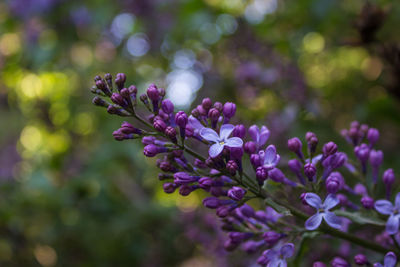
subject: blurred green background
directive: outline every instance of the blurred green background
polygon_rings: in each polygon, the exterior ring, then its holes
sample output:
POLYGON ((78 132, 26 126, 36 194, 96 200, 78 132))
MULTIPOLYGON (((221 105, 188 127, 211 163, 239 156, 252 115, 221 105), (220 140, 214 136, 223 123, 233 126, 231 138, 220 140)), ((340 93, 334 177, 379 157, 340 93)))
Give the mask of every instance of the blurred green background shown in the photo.
MULTIPOLYGON (((316 132, 322 141, 334 140, 341 144, 339 131, 356 119, 381 129, 382 137, 379 145, 385 150, 386 164, 400 164, 398 156, 400 117, 399 107, 400 87, 400 2, 387 0, 366 1, 304 0, 87 0, 1 0, 0 5, 0 117, 2 128, 0 135, 0 266, 245 266, 247 261, 229 260, 214 236, 222 236, 214 217, 199 210, 200 196, 193 194, 184 198, 177 194, 165 195, 158 180, 154 160, 144 159, 140 142, 115 142, 111 134, 123 120, 91 105, 90 87, 96 74, 126 72, 129 84, 135 84, 142 92, 153 82, 166 89, 173 102, 180 108, 188 110, 205 96, 220 101, 235 101, 238 106, 237 120, 248 125, 255 123, 266 124, 272 132, 272 139, 283 151, 286 138, 297 134, 301 136, 308 130, 316 132)), ((245 258, 240 251, 234 257, 245 258)))

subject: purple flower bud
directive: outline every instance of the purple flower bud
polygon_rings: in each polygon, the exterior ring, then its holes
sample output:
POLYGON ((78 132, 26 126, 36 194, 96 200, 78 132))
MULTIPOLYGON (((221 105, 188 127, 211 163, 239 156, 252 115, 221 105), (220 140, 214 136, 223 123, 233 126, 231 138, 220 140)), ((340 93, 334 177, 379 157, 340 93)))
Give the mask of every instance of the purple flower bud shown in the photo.
POLYGON ((257 251, 260 247, 264 245, 264 241, 257 241, 251 240, 246 242, 245 242, 242 247, 243 250, 248 253, 253 253, 257 251))
POLYGON ((313 181, 314 179, 315 174, 316 176, 316 171, 317 171, 315 166, 311 163, 306 163, 304 166, 304 173, 307 177, 310 180, 308 181, 313 181))
POLYGON ((212 124, 212 128, 215 128, 217 124, 220 114, 220 111, 214 108, 211 108, 208 113, 208 116, 211 120, 212 124))
POLYGON ((354 262, 358 265, 365 265, 369 264, 367 257, 363 254, 357 254, 354 258, 354 262))
POLYGON ((147 90, 147 94, 150 100, 154 101, 158 101, 160 96, 159 93, 157 86, 155 84, 151 84, 148 88, 147 90))
POLYGON ((188 117, 185 112, 181 111, 179 111, 175 116, 175 122, 179 127, 184 128, 185 128, 185 127, 188 122, 188 117))
POLYGON ((172 183, 168 182, 169 183, 165 183, 164 182, 163 187, 164 192, 169 194, 174 192, 176 188, 176 185, 172 183))
POLYGON ((211 209, 215 209, 219 207, 220 205, 220 200, 216 197, 209 197, 205 198, 202 202, 204 206, 211 209))
POLYGON ((142 139, 142 144, 147 145, 156 143, 155 142, 156 138, 153 136, 144 136, 142 139))
POLYGON ((218 102, 215 102, 213 106, 213 107, 217 109, 221 112, 222 112, 223 108, 223 107, 222 103, 218 102))
POLYGON ((179 185, 186 184, 188 184, 196 181, 199 180, 199 177, 195 176, 192 176, 185 172, 178 172, 174 174, 174 182, 179 185))
POLYGON ((242 139, 245 137, 246 133, 246 128, 243 124, 239 124, 237 125, 236 125, 232 133, 233 138, 234 137, 238 137, 242 139))
POLYGON ((173 104, 169 99, 164 99, 166 100, 163 100, 161 104, 161 108, 166 114, 170 114, 173 113, 174 109, 174 105, 173 104))
POLYGON ((246 190, 240 187, 234 186, 228 191, 228 198, 229 196, 232 200, 239 201, 243 198, 246 193, 246 190))
POLYGON ((354 187, 354 192, 357 194, 362 196, 367 195, 367 190, 365 186, 359 183, 357 183, 354 187))
POLYGON ((383 179, 382 177, 384 183, 387 187, 391 187, 395 181, 395 175, 393 169, 389 168, 391 169, 388 169, 384 172, 383 177, 383 179))
POLYGON ((206 109, 204 109, 202 105, 198 105, 196 108, 201 116, 207 116, 208 113, 206 109))
POLYGON ((170 163, 172 162, 166 161, 161 161, 158 167, 163 171, 166 172, 170 172, 174 170, 174 168, 172 164, 170 163))
POLYGON ((305 137, 307 141, 308 147, 311 154, 313 154, 315 151, 318 144, 318 139, 314 132, 307 132, 305 137))
POLYGON ((234 160, 229 160, 226 165, 226 168, 231 175, 235 175, 237 170, 239 169, 238 165, 237 164, 234 160))
POLYGON ((261 164, 261 160, 259 155, 257 154, 251 154, 250 159, 250 161, 254 168, 256 168, 260 166, 261 164))
POLYGON ((244 145, 244 151, 249 154, 252 154, 256 152, 256 144, 252 141, 248 141, 250 142, 246 142, 244 145))
POLYGON ((303 176, 301 172, 302 166, 302 164, 296 159, 291 159, 293 160, 289 160, 288 165, 290 170, 294 173, 295 173, 299 180, 304 186, 305 182, 305 181, 303 176))
POLYGON ((167 152, 167 149, 164 147, 160 147, 153 144, 149 144, 144 147, 144 155, 147 157, 153 157, 160 153, 167 152))
POLYGON ((279 183, 284 181, 286 178, 282 171, 280 169, 276 168, 273 169, 268 172, 269 179, 270 178, 274 181, 279 183))
POLYGON ((344 184, 344 179, 342 175, 338 172, 332 172, 326 180, 326 187, 328 192, 334 194, 336 194, 339 190, 343 189, 345 182, 344 184))
POLYGON ((379 140, 380 134, 378 130, 374 128, 370 128, 368 131, 367 136, 368 142, 369 140, 370 146, 371 146, 375 145, 378 140, 379 140))
POLYGON ((209 177, 203 177, 201 178, 200 178, 198 182, 199 182, 199 186, 205 190, 208 191, 211 187, 213 184, 213 180, 209 177))
POLYGON ((179 190, 179 194, 183 196, 187 196, 192 192, 194 191, 195 187, 194 187, 187 185, 182 185, 179 190))
POLYGON ((304 157, 302 151, 302 144, 299 138, 295 137, 288 140, 288 146, 289 150, 290 150, 295 153, 299 158, 303 158, 304 157))
POLYGON ((222 111, 224 116, 228 119, 232 118, 235 114, 236 110, 236 106, 235 104, 231 102, 226 102, 228 103, 225 103, 223 107, 223 111, 222 111))
POLYGON ((176 140, 176 133, 177 135, 176 129, 170 126, 167 126, 165 130, 165 132, 166 136, 175 142, 176 140))
POLYGON ((115 140, 120 141, 127 139, 133 139, 133 135, 131 134, 127 134, 121 131, 123 130, 119 129, 113 132, 113 136, 115 140))
POLYGON ((255 213, 253 208, 247 204, 242 205, 240 208, 239 208, 242 214, 247 217, 251 218, 255 216, 255 213))
POLYGON ((142 134, 142 130, 135 128, 134 126, 127 122, 124 122, 121 124, 121 128, 120 128, 123 133, 128 134, 138 134, 138 135, 142 134))
POLYGON ((158 120, 154 120, 153 125, 153 126, 156 130, 160 132, 164 132, 167 126, 165 122, 163 120, 159 119, 158 120))
POLYGON ((349 267, 351 266, 347 261, 342 258, 338 257, 335 257, 331 262, 332 267, 349 267))
POLYGON ((115 80, 115 84, 116 84, 119 90, 120 90, 125 87, 124 86, 124 85, 126 81, 126 75, 123 73, 118 73, 116 76, 115 80))
POLYGON ((241 147, 231 147, 230 149, 229 147, 231 158, 232 158, 240 161, 242 157, 244 152, 243 153, 243 148, 241 147))
POLYGON ((228 235, 232 242, 236 243, 240 243, 246 239, 249 238, 249 233, 237 232, 230 232, 229 235, 228 235))
POLYGON ((317 261, 319 262, 314 262, 313 265, 313 267, 326 267, 326 266, 323 262, 317 261))
POLYGON ((268 171, 264 168, 260 166, 261 167, 257 167, 256 172, 256 178, 259 184, 262 185, 264 184, 264 182, 268 177, 268 171))
POLYGON ((376 168, 379 168, 383 161, 383 152, 379 150, 378 151, 374 150, 371 150, 369 158, 371 165, 376 168))
POLYGON ((221 206, 219 207, 218 207, 216 211, 216 215, 221 218, 226 218, 224 217, 228 216, 231 211, 231 207, 227 206, 221 206))
POLYGON ((212 106, 212 102, 210 98, 204 98, 202 101, 202 106, 205 110, 209 110, 212 106))
POLYGON ((362 204, 364 208, 368 209, 372 209, 374 206, 374 199, 368 196, 363 196, 361 199, 361 204, 362 204))
POLYGON ((337 145, 333 142, 330 142, 326 143, 323 147, 323 153, 324 157, 326 157, 333 154, 337 152, 337 145))
POLYGON ((280 234, 273 231, 268 231, 264 233, 263 234, 262 236, 264 240, 268 245, 273 246, 281 237, 281 235, 280 234))
POLYGON ((127 102, 126 101, 121 95, 117 93, 113 93, 111 97, 112 102, 122 107, 123 107, 127 106, 127 102))

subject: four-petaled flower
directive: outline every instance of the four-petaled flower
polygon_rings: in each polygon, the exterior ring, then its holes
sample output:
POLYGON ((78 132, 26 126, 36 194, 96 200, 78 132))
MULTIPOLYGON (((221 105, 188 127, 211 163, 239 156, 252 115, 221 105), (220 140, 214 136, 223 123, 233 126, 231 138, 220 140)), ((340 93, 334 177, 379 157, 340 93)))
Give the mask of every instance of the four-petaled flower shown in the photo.
POLYGON ((336 206, 339 202, 335 195, 331 194, 328 195, 323 204, 319 196, 313 193, 306 193, 305 200, 307 204, 317 209, 317 213, 312 216, 307 220, 305 224, 305 228, 309 230, 314 230, 319 227, 323 218, 328 225, 334 228, 339 229, 341 228, 341 218, 337 216, 332 212, 328 211, 332 208, 336 206))
POLYGON ((264 251, 262 255, 258 260, 258 263, 264 266, 273 267, 286 267, 287 265, 286 259, 292 257, 294 253, 294 246, 292 243, 288 243, 280 247, 277 247, 264 251))
POLYGON ((386 231, 391 235, 392 235, 397 233, 399 229, 400 211, 400 193, 398 193, 395 198, 395 203, 394 207, 393 205, 390 201, 386 200, 377 200, 374 205, 376 210, 380 213, 386 215, 390 215, 387 221, 386 226, 386 231))
POLYGON ((395 267, 395 266, 397 262, 397 258, 394 252, 389 252, 385 255, 384 259, 384 263, 383 265, 380 263, 376 263, 372 266, 375 267, 395 267))
POLYGON ((276 167, 280 160, 280 155, 276 153, 276 149, 274 145, 270 145, 264 150, 266 151, 259 151, 259 155, 261 160, 262 165, 265 169, 270 170, 276 167))
POLYGON ((238 137, 234 137, 228 138, 231 134, 234 129, 234 126, 230 124, 225 124, 221 126, 219 136, 213 129, 209 128, 205 128, 201 129, 200 133, 201 137, 207 140, 208 141, 216 143, 212 145, 211 144, 209 151, 209 156, 213 158, 217 157, 222 151, 225 146, 230 147, 242 147, 243 143, 242 139, 238 137))
POLYGON ((255 143, 257 147, 257 149, 263 146, 267 141, 270 135, 270 132, 266 126, 262 126, 261 128, 257 127, 259 126, 253 125, 250 127, 249 128, 249 134, 255 143))

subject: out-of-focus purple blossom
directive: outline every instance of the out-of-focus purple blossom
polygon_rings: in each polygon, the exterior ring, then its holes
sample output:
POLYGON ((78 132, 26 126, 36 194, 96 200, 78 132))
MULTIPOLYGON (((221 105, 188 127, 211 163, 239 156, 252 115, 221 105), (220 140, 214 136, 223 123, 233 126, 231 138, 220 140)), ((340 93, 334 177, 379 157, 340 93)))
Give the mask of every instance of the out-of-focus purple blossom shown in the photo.
POLYGON ((386 224, 386 231, 391 235, 393 235, 397 233, 399 229, 400 211, 400 193, 397 193, 396 197, 395 198, 395 205, 393 205, 390 201, 386 200, 378 200, 376 201, 374 206, 376 210, 380 213, 385 215, 389 215, 389 217, 386 224))
POLYGON ((290 170, 294 173, 295 173, 299 180, 301 184, 305 185, 305 180, 303 175, 301 171, 302 167, 302 165, 299 160, 295 159, 291 159, 293 160, 289 160, 288 165, 290 170))
POLYGON ((372 266, 377 267, 395 267, 397 262, 397 257, 395 253, 393 252, 389 252, 385 255, 384 260, 384 262, 383 266, 381 263, 376 263, 372 266))
POLYGON ((350 263, 343 259, 344 258, 339 257, 335 257, 331 262, 331 266, 334 267, 351 267, 350 263))
POLYGON ((329 156, 324 160, 323 159, 322 164, 324 168, 323 179, 327 178, 330 173, 334 170, 344 165, 347 159, 347 155, 342 152, 338 152, 334 154, 329 156))
POLYGON ((278 233, 274 231, 268 231, 264 233, 263 233, 262 237, 267 244, 271 246, 275 245, 278 240, 282 237, 281 234, 278 233))
POLYGON ((260 265, 265 266, 277 266, 275 267, 283 266, 281 267, 287 266, 286 260, 294 255, 294 245, 291 243, 287 243, 282 246, 278 247, 275 247, 271 249, 264 251, 262 255, 257 261, 260 265))
POLYGON ((393 169, 387 169, 384 173, 382 178, 384 185, 385 183, 386 194, 386 198, 388 199, 390 198, 392 186, 395 181, 395 175, 393 169))
POLYGON ((359 183, 357 183, 354 187, 354 192, 359 195, 363 196, 368 194, 367 191, 366 187, 363 185, 359 183))
POLYGON ((362 169, 363 173, 366 173, 366 164, 369 158, 370 150, 369 146, 363 143, 359 146, 357 146, 354 148, 354 152, 357 158, 358 158, 362 165, 362 169))
POLYGON ((234 126, 230 124, 225 124, 221 126, 219 135, 213 130, 209 128, 203 128, 200 133, 201 137, 208 141, 213 142, 215 143, 210 147, 209 151, 209 155, 212 159, 213 158, 217 157, 221 153, 225 146, 230 147, 242 147, 243 143, 242 139, 241 139, 237 137, 233 137, 229 138, 234 128, 234 126))
POLYGON ((288 140, 288 146, 289 150, 290 150, 296 154, 301 160, 302 158, 303 160, 304 156, 302 152, 302 143, 299 138, 295 137, 288 140))
POLYGON ((246 194, 246 190, 240 187, 235 186, 228 190, 228 197, 236 201, 240 201, 244 196, 246 194))
POLYGON ((326 267, 326 263, 325 265, 323 262, 317 261, 319 262, 314 262, 313 265, 313 267, 326 267))
POLYGON ((358 265, 365 265, 369 264, 367 257, 363 254, 356 254, 358 255, 354 256, 354 262, 358 265))
POLYGON ((361 204, 362 204, 364 208, 368 209, 372 209, 374 206, 374 199, 368 196, 363 196, 361 199, 361 204))
POLYGON ((336 206, 340 202, 333 194, 329 194, 323 204, 319 196, 313 193, 308 193, 305 195, 305 199, 306 203, 317 210, 317 213, 312 216, 307 220, 305 224, 305 228, 309 230, 314 230, 318 228, 322 221, 323 218, 327 223, 330 226, 339 230, 341 226, 341 218, 337 216, 329 210, 336 206))
POLYGON ((338 172, 332 172, 328 177, 326 180, 326 186, 328 193, 335 194, 344 187, 344 179, 342 175, 338 172))
POLYGON ((256 150, 260 149, 261 147, 265 145, 270 135, 270 132, 266 126, 261 126, 261 128, 260 129, 257 125, 253 125, 249 127, 249 134, 253 140, 256 145, 256 150))
POLYGON ((307 132, 305 137, 306 137, 307 142, 309 151, 311 155, 314 154, 319 141, 315 133, 311 132, 307 132))
POLYGON ((314 178, 316 174, 317 169, 316 168, 312 163, 306 163, 304 166, 304 173, 307 177, 309 180, 310 181, 314 181, 314 178))
POLYGON ((368 131, 367 136, 367 138, 371 147, 375 145, 378 140, 379 140, 380 134, 378 130, 374 128, 370 128, 368 131))
POLYGON ((228 123, 231 118, 235 115, 236 111, 236 104, 235 104, 231 102, 228 102, 224 104, 222 112, 224 116, 224 123, 228 123))
POLYGON ((337 152, 338 147, 337 146, 334 142, 329 142, 325 144, 324 143, 323 150, 323 154, 324 158, 337 152))

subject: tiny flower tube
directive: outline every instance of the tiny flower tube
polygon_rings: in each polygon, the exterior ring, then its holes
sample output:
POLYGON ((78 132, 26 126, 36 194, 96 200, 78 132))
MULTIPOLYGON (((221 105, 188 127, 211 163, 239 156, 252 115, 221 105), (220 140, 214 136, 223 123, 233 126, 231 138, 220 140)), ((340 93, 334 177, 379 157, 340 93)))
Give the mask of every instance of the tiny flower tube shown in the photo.
POLYGON ((301 171, 302 169, 302 165, 299 160, 295 159, 291 159, 293 160, 289 160, 288 165, 290 170, 294 173, 295 173, 299 180, 301 184, 305 185, 305 180, 303 175, 301 171))
POLYGON ((143 152, 146 157, 153 157, 160 153, 164 153, 169 151, 168 150, 166 147, 157 146, 153 144, 149 144, 144 147, 144 151, 143 152))
POLYGON ((382 180, 385 185, 386 193, 386 198, 389 199, 390 199, 391 192, 392 186, 395 181, 395 175, 393 169, 387 169, 383 174, 382 180))
POLYGON ((372 173, 373 183, 376 184, 378 180, 379 170, 379 169, 383 162, 383 152, 379 150, 378 151, 374 150, 372 150, 370 151, 369 160, 372 167, 372 173))

